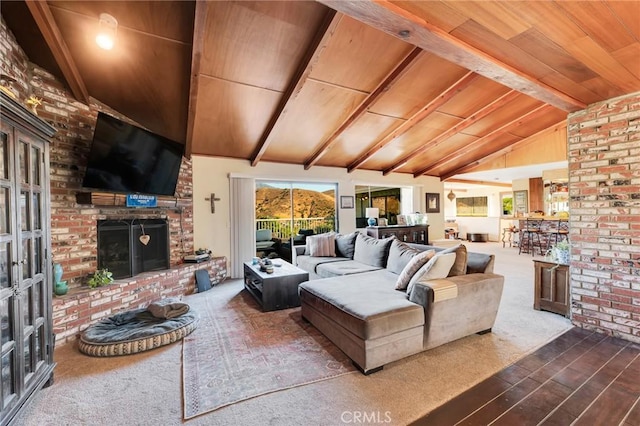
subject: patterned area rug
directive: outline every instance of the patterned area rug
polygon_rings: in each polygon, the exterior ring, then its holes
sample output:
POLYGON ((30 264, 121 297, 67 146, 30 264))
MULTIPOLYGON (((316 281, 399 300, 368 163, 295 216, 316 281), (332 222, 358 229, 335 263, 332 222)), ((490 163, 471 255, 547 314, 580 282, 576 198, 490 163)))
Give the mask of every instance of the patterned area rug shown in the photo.
POLYGON ((357 371, 347 356, 311 325, 302 321, 299 308, 263 313, 255 301, 242 287, 242 283, 234 282, 221 285, 207 292, 189 297, 188 302, 200 315, 199 327, 183 340, 183 370, 184 420, 254 397, 332 378, 357 371))

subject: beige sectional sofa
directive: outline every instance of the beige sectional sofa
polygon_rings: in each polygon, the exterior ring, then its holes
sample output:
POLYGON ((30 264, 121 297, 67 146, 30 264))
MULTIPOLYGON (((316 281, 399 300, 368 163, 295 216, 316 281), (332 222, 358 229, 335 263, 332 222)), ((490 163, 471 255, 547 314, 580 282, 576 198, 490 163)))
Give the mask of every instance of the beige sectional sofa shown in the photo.
POLYGON ((347 236, 338 236, 336 242, 336 256, 313 256, 299 246, 296 264, 310 273, 310 280, 300 285, 301 312, 304 319, 310 322, 347 354, 365 375, 383 368, 385 364, 472 334, 490 332, 495 321, 503 289, 504 277, 493 273, 494 255, 467 253, 464 244, 446 249, 436 247, 403 243, 395 239, 377 240, 358 233, 347 236), (413 274, 410 291, 396 290, 401 276, 405 278, 411 258, 426 250, 435 250, 435 256, 428 263, 444 262, 445 254, 452 253, 448 258, 455 258, 453 266, 445 271, 445 278, 430 279, 429 274, 413 274))

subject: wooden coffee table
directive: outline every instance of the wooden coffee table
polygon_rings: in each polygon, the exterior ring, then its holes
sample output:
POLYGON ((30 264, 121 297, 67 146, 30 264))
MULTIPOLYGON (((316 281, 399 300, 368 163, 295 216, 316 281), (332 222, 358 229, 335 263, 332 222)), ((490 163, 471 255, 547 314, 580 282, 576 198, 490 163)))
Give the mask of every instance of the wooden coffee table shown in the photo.
POLYGON ((281 259, 273 259, 274 271, 270 274, 259 270, 259 265, 254 265, 250 262, 244 262, 244 285, 247 290, 257 301, 262 307, 263 311, 272 311, 300 306, 300 301, 298 291, 298 285, 303 282, 309 279, 308 273, 281 259))

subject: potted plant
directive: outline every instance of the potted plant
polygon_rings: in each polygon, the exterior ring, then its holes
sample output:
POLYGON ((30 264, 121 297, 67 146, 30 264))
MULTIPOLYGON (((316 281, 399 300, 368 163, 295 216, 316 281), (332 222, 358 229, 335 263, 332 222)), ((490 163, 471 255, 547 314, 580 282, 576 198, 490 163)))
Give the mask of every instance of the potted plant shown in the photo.
POLYGON ((93 275, 88 281, 89 288, 94 288, 111 284, 114 280, 112 274, 107 268, 102 268, 104 269, 97 270, 93 275))
POLYGON ((563 240, 554 244, 550 250, 550 255, 552 260, 558 263, 569 264, 569 258, 570 246, 568 240, 563 240))

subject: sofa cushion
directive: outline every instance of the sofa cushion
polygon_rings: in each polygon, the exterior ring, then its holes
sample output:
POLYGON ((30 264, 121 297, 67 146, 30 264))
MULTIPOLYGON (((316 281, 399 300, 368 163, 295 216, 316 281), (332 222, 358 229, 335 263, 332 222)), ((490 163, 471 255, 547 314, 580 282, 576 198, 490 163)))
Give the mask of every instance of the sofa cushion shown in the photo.
POLYGON ((390 246, 395 237, 385 238, 387 239, 377 239, 358 233, 356 239, 354 254, 353 260, 372 266, 384 268, 386 264, 390 246))
POLYGON ((324 263, 317 266, 315 271, 318 276, 322 278, 327 278, 373 271, 377 270, 382 268, 364 264, 353 260, 345 260, 341 262, 334 262, 324 263))
POLYGON ((353 275, 346 278, 340 277, 308 281, 300 284, 300 296, 303 301, 324 315, 332 319, 346 329, 360 338, 366 340, 382 337, 424 325, 424 311, 423 307, 409 301, 406 294, 394 290, 394 283, 397 276, 385 269, 376 271, 353 275))
POLYGON ((256 230, 256 241, 259 242, 270 241, 272 238, 272 231, 269 229, 258 229, 260 230, 256 230))
POLYGON ((407 294, 410 294, 416 282, 422 282, 434 279, 441 279, 446 278, 449 274, 451 269, 454 265, 456 260, 456 253, 448 253, 440 252, 434 256, 422 267, 414 275, 409 282, 407 289, 407 294))
POLYGON ((491 264, 493 260, 493 255, 486 254, 480 253, 473 253, 467 252, 467 267, 466 274, 479 273, 489 273, 493 272, 493 268, 486 270, 491 264))
POLYGON ((340 262, 348 260, 340 257, 314 257, 306 255, 298 255, 296 258, 296 263, 298 267, 308 272, 317 273, 317 266, 323 264, 333 262, 340 262))
POLYGON ((353 259, 355 248, 355 243, 357 235, 357 232, 353 232, 353 233, 345 235, 337 234, 335 239, 336 247, 336 255, 350 259, 353 259))
POLYGON ((420 252, 413 257, 400 274, 396 282, 395 290, 406 290, 409 283, 412 278, 419 269, 424 265, 433 257, 435 256, 435 250, 428 250, 420 252))
POLYGON ((335 233, 325 233, 323 234, 315 235, 311 235, 306 237, 306 244, 309 251, 309 256, 326 257, 336 257, 335 244, 335 233))
POLYGON ((467 253, 466 246, 460 243, 459 245, 448 248, 439 252, 439 254, 454 253, 456 254, 455 262, 453 266, 450 271, 448 276, 452 276, 465 275, 467 272, 467 253))
POLYGON ((388 270, 396 274, 401 274, 405 267, 416 254, 420 253, 420 251, 396 239, 391 242, 386 267, 388 270))

